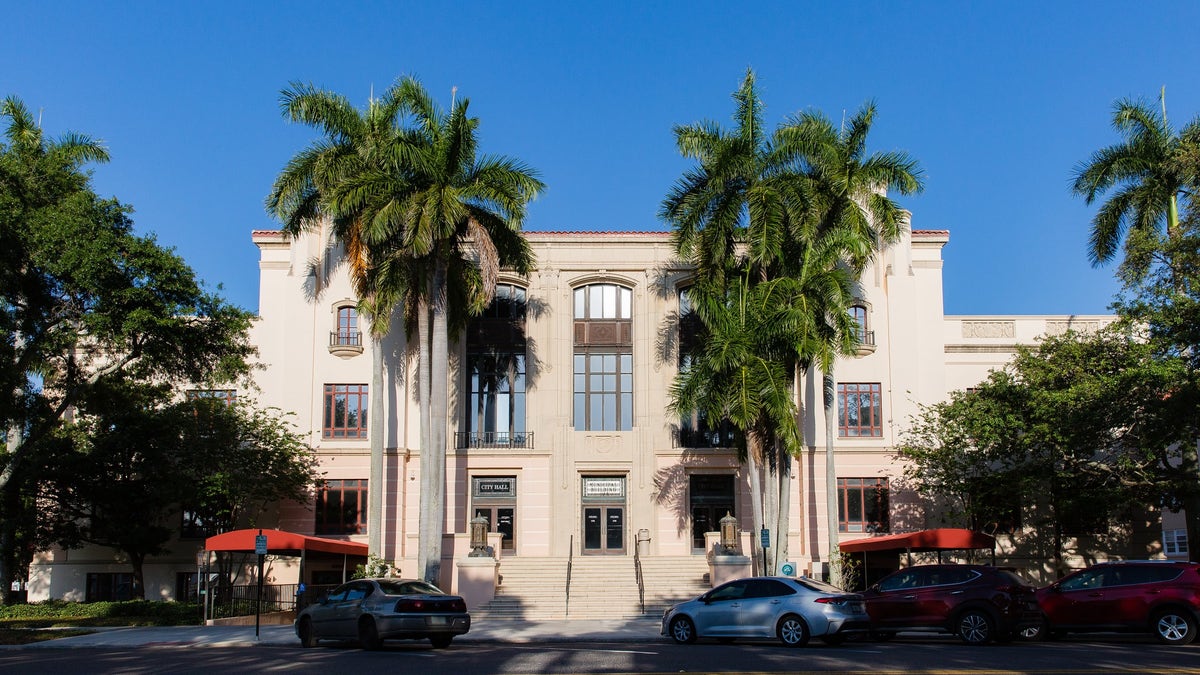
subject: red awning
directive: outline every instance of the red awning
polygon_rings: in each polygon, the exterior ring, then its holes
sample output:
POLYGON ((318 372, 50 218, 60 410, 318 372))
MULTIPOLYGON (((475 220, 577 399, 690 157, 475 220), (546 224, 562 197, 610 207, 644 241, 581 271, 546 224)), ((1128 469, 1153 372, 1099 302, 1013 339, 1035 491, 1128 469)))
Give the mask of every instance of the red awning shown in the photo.
POLYGON ((255 528, 232 531, 210 537, 205 540, 205 548, 209 551, 225 551, 255 553, 255 538, 260 534, 267 536, 267 549, 269 553, 299 555, 301 551, 322 552, 367 557, 368 547, 366 543, 322 538, 272 529, 259 529, 255 528))
POLYGON ((984 533, 964 529, 942 528, 845 541, 839 544, 841 551, 848 553, 887 551, 908 551, 915 552, 970 549, 994 549, 994 537, 984 533))

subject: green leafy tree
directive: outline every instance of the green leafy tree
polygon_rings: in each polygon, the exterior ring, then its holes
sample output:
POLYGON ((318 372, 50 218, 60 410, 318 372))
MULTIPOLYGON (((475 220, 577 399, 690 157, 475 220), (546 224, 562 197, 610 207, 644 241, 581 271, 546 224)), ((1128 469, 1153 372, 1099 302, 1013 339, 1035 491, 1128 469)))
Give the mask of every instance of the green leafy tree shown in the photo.
POLYGON ((1129 504, 1175 504, 1200 490, 1200 484, 1188 480, 1178 469, 1185 460, 1196 431, 1194 417, 1186 417, 1195 402, 1194 393, 1177 388, 1185 367, 1180 359, 1161 359, 1147 342, 1135 340, 1118 327, 1091 334, 1070 333, 1046 338, 1034 348, 1022 348, 1007 368, 996 372, 971 392, 954 394, 950 401, 925 408, 906 435, 897 453, 909 462, 906 474, 924 495, 948 501, 948 512, 978 521, 995 512, 994 495, 1014 491, 1024 504, 1032 505, 1042 537, 1049 533, 1056 571, 1064 571, 1065 540, 1074 522, 1091 520, 1104 525, 1125 514, 1119 510, 1129 504))
POLYGON ((253 525, 270 504, 287 499, 306 501, 318 478, 316 456, 279 415, 240 403, 232 406, 211 398, 171 403, 171 390, 167 387, 109 380, 78 403, 74 421, 61 426, 56 435, 63 440, 55 454, 46 456, 38 484, 40 519, 56 544, 72 549, 84 543, 107 546, 125 555, 133 568, 133 596, 144 600, 144 564, 147 557, 163 554, 178 530, 182 508, 215 531, 227 531, 239 524, 253 525))
POLYGON ((30 467, 38 465, 37 454, 46 450, 65 415, 106 378, 121 377, 165 383, 233 380, 248 372, 247 359, 254 351, 247 339, 250 315, 207 292, 180 258, 148 237, 135 236, 126 205, 96 196, 82 167, 88 162, 106 160, 107 154, 98 142, 75 133, 56 140, 46 139, 20 100, 9 96, 0 109, 8 123, 6 144, 0 146, 0 238, 5 242, 0 277, 0 325, 5 339, 0 342, 0 380, 6 385, 0 405, 7 436, 0 463, 0 587, 7 595, 18 560, 16 528, 29 504, 30 467))

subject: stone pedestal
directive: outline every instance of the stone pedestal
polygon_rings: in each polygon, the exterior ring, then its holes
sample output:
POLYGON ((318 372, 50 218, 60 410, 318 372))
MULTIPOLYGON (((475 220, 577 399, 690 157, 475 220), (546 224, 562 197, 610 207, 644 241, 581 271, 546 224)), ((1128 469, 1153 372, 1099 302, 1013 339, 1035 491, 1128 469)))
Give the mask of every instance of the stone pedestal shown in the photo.
POLYGON ((463 597, 469 610, 475 609, 493 599, 497 585, 499 562, 491 556, 461 558, 457 562, 457 593, 463 597))
POLYGON ((736 555, 724 555, 718 554, 712 556, 710 560, 710 584, 715 587, 728 581, 751 576, 752 572, 751 560, 748 556, 736 555))

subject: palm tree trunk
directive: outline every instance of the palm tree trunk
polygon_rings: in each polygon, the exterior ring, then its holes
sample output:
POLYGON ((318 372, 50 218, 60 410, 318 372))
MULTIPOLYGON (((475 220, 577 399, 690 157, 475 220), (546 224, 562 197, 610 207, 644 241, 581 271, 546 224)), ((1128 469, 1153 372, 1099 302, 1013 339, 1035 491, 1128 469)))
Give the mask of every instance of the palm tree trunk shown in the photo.
POLYGON ((427 299, 422 299, 418 315, 419 362, 418 387, 420 426, 420 508, 418 545, 417 576, 426 580, 431 552, 431 541, 434 537, 433 533, 436 529, 428 516, 433 510, 434 490, 430 479, 432 456, 430 436, 431 430, 430 414, 431 398, 429 388, 432 357, 430 349, 430 306, 427 299))
POLYGON ((421 512, 422 524, 428 524, 426 532, 430 537, 423 548, 428 552, 423 570, 425 580, 436 585, 440 585, 440 567, 445 517, 445 472, 447 431, 448 374, 447 270, 445 262, 439 260, 435 265, 431 302, 432 327, 430 353, 431 360, 429 389, 430 397, 430 415, 428 479, 423 479, 423 496, 427 486, 430 493, 429 510, 421 512))
POLYGON ((382 337, 372 332, 371 344, 372 352, 372 379, 369 391, 369 415, 368 426, 370 438, 370 470, 368 484, 367 528, 368 532, 368 554, 382 558, 384 495, 384 404, 384 362, 382 337))
POLYGON ((778 548, 778 532, 777 527, 779 512, 779 483, 778 444, 772 442, 772 452, 764 457, 765 477, 766 488, 764 492, 764 522, 768 530, 775 529, 769 542, 770 546, 764 551, 763 562, 763 573, 767 575, 773 575, 777 569, 776 563, 778 548))
POLYGON ((834 449, 836 410, 836 383, 831 365, 829 371, 823 375, 823 396, 825 420, 826 454, 826 480, 827 502, 828 562, 831 584, 841 586, 840 554, 838 543, 838 529, 839 525, 837 487, 837 475, 834 449))
POLYGON ((788 543, 788 534, 790 526, 790 510, 792 458, 786 451, 778 454, 777 462, 778 468, 778 517, 776 523, 777 539, 774 571, 778 572, 779 564, 787 560, 789 556, 788 543))
POLYGON ((748 439, 747 458, 747 469, 751 493, 752 531, 750 539, 750 554, 752 565, 752 570, 756 569, 755 559, 763 560, 762 555, 758 552, 761 548, 758 535, 763 525, 762 507, 763 499, 759 464, 756 457, 758 440, 748 439))

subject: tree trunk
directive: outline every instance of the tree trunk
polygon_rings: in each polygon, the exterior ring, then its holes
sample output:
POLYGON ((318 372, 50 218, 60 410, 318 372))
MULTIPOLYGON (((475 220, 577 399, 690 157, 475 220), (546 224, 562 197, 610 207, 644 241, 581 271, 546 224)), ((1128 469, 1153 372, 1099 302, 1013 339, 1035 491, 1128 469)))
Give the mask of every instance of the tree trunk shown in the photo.
POLYGON ((131 597, 135 600, 145 600, 144 571, 144 566, 145 556, 142 554, 130 554, 130 563, 132 567, 132 582, 131 597))
POLYGON ((788 541, 788 534, 790 527, 790 510, 792 458, 787 452, 782 452, 778 454, 777 464, 778 484, 776 488, 778 492, 778 517, 776 523, 777 536, 776 553, 776 573, 780 563, 787 561, 789 556, 788 541))
POLYGON ((430 510, 422 514, 422 518, 431 520, 435 528, 429 549, 424 578, 435 585, 440 585, 440 569, 442 546, 442 538, 445 528, 445 467, 447 448, 448 365, 447 265, 440 260, 435 265, 432 310, 430 401, 430 475, 427 483, 431 490, 430 510))
POLYGON ((750 485, 751 497, 752 530, 750 540, 750 554, 752 565, 752 571, 765 569, 765 565, 761 568, 755 564, 754 560, 765 560, 760 552, 761 548, 759 538, 759 533, 763 525, 762 508, 763 498, 759 464, 756 458, 758 441, 748 439, 747 458, 747 468, 750 485))
POLYGON ((834 445, 837 410, 836 409, 836 383, 831 366, 830 371, 824 374, 822 386, 825 418, 827 515, 828 549, 829 582, 836 586, 841 586, 840 551, 838 545, 839 516, 838 511, 837 476, 834 445))
POLYGON ((384 362, 382 338, 372 332, 371 344, 372 354, 372 379, 369 391, 369 415, 368 426, 370 438, 370 470, 368 484, 367 528, 368 532, 368 554, 383 558, 383 521, 385 480, 384 475, 384 442, 385 438, 384 399, 384 362))
POLYGON ((418 388, 420 423, 420 507, 418 544, 417 577, 427 580, 431 554, 435 552, 432 542, 437 529, 429 516, 433 510, 434 490, 430 477, 432 472, 431 424, 430 415, 431 398, 429 389, 431 364, 430 337, 430 306, 427 299, 423 299, 418 318, 419 360, 418 388))
POLYGON ((764 479, 765 487, 763 491, 764 499, 763 509, 765 526, 770 532, 769 548, 764 551, 763 564, 763 573, 767 575, 774 575, 777 569, 778 535, 777 525, 779 514, 779 486, 778 443, 773 443, 773 452, 764 457, 764 479))

